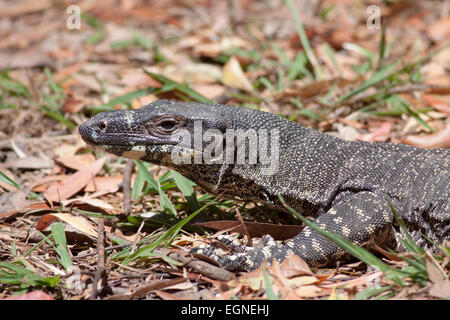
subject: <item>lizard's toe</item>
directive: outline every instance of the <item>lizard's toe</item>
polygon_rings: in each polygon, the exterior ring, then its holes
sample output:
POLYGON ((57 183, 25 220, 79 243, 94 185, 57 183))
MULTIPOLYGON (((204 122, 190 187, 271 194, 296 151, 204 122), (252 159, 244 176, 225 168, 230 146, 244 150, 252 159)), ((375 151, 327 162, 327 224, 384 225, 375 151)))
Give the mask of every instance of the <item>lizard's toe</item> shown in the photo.
POLYGON ((281 262, 287 255, 292 253, 286 246, 278 244, 271 236, 267 235, 262 237, 258 247, 252 247, 243 245, 236 239, 234 237, 222 235, 218 237, 218 240, 231 249, 229 250, 213 245, 203 245, 193 248, 190 253, 203 255, 207 256, 217 262, 222 267, 230 271, 250 271, 258 268, 266 259, 270 265, 274 258, 281 262))
POLYGON ((202 255, 212 258, 217 261, 214 257, 216 254, 216 252, 218 249, 212 245, 201 245, 191 249, 190 252, 191 254, 195 254, 202 255))

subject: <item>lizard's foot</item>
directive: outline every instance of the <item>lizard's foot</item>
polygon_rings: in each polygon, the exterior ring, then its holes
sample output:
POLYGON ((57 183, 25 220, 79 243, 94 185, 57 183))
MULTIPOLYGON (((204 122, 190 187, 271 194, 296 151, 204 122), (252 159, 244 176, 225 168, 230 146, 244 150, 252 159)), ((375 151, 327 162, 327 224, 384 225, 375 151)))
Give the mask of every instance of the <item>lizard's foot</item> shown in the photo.
POLYGON ((294 253, 286 246, 278 244, 271 236, 267 235, 263 236, 258 244, 258 247, 251 247, 240 244, 238 240, 231 236, 221 235, 217 239, 230 249, 231 253, 227 250, 215 245, 201 245, 192 249, 190 252, 194 254, 198 254, 207 256, 213 259, 222 267, 230 271, 250 271, 259 267, 265 259, 270 265, 274 258, 281 261, 289 255, 294 253))

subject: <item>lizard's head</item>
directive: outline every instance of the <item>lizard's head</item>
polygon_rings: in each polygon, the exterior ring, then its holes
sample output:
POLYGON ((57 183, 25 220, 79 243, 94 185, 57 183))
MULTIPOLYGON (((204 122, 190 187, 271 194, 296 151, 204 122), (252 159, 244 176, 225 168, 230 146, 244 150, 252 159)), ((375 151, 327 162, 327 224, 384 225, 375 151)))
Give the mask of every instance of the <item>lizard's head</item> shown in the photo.
POLYGON ((94 116, 80 126, 79 131, 84 141, 90 144, 101 148, 111 153, 128 158, 142 160, 157 164, 171 165, 173 161, 172 157, 175 146, 178 152, 188 157, 193 156, 194 150, 194 127, 197 132, 200 128, 202 133, 207 129, 225 130, 230 117, 227 117, 222 108, 218 108, 214 105, 198 103, 177 103, 167 100, 159 100, 136 110, 103 112, 94 116))

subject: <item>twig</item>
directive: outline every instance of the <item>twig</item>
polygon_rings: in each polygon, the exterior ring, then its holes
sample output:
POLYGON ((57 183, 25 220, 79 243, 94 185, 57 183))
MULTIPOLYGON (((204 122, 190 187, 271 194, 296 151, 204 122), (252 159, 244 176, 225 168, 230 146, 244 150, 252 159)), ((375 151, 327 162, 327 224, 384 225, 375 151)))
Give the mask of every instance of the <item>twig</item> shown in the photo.
POLYGON ((252 241, 252 239, 250 235, 243 219, 237 207, 236 209, 236 217, 240 223, 242 227, 247 238, 247 245, 249 246, 253 246, 252 241))
POLYGON ((184 253, 178 252, 169 252, 161 250, 156 250, 153 252, 162 254, 182 263, 185 265, 210 278, 222 281, 229 281, 235 278, 235 274, 231 272, 216 266, 204 261, 196 259, 192 255, 184 253))
MULTIPOLYGON (((125 248, 131 245, 132 244, 126 243, 128 244, 117 245, 106 247, 104 248, 105 252, 108 251, 112 250, 121 249, 125 248)), ((96 252, 88 252, 90 253, 83 254, 79 254, 79 255, 72 258, 73 259, 81 259, 85 258, 89 256, 92 256, 98 253, 96 252)))
POLYGON ((126 166, 124 170, 122 187, 124 195, 124 214, 127 216, 131 214, 131 179, 132 173, 134 169, 134 161, 129 159, 130 160, 127 160, 126 166))
POLYGON ((138 241, 139 235, 145 223, 145 219, 143 219, 136 233, 136 235, 133 241, 133 245, 130 251, 130 254, 133 254, 134 252, 138 241))
POLYGON ((132 211, 131 206, 131 179, 132 173, 134 169, 134 161, 129 159, 128 158, 124 171, 122 185, 123 195, 124 193, 123 208, 123 212, 111 220, 111 230, 112 234, 115 230, 117 222, 124 221, 130 215, 132 211))
POLYGON ((98 296, 98 290, 97 286, 100 279, 102 280, 102 289, 100 292, 102 295, 107 293, 107 291, 112 292, 107 283, 107 276, 105 264, 105 251, 104 242, 105 238, 104 233, 104 220, 102 217, 99 221, 98 228, 97 248, 98 256, 98 262, 97 269, 95 273, 93 284, 93 290, 90 299, 93 300, 98 296))
POLYGON ((167 279, 155 280, 150 283, 139 287, 133 292, 129 294, 120 294, 107 297, 105 300, 130 300, 137 297, 145 295, 155 290, 158 290, 184 282, 188 281, 188 279, 183 277, 172 279, 167 279))

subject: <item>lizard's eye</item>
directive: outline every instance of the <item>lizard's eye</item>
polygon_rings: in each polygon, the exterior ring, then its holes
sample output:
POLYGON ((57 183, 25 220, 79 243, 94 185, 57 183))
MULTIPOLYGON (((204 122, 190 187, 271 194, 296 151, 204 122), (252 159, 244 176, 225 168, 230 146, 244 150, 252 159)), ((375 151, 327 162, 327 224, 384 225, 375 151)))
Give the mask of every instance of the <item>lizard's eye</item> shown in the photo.
POLYGON ((171 132, 177 128, 177 124, 178 124, 175 120, 171 119, 166 119, 160 121, 156 124, 158 128, 159 129, 164 132, 171 132))

